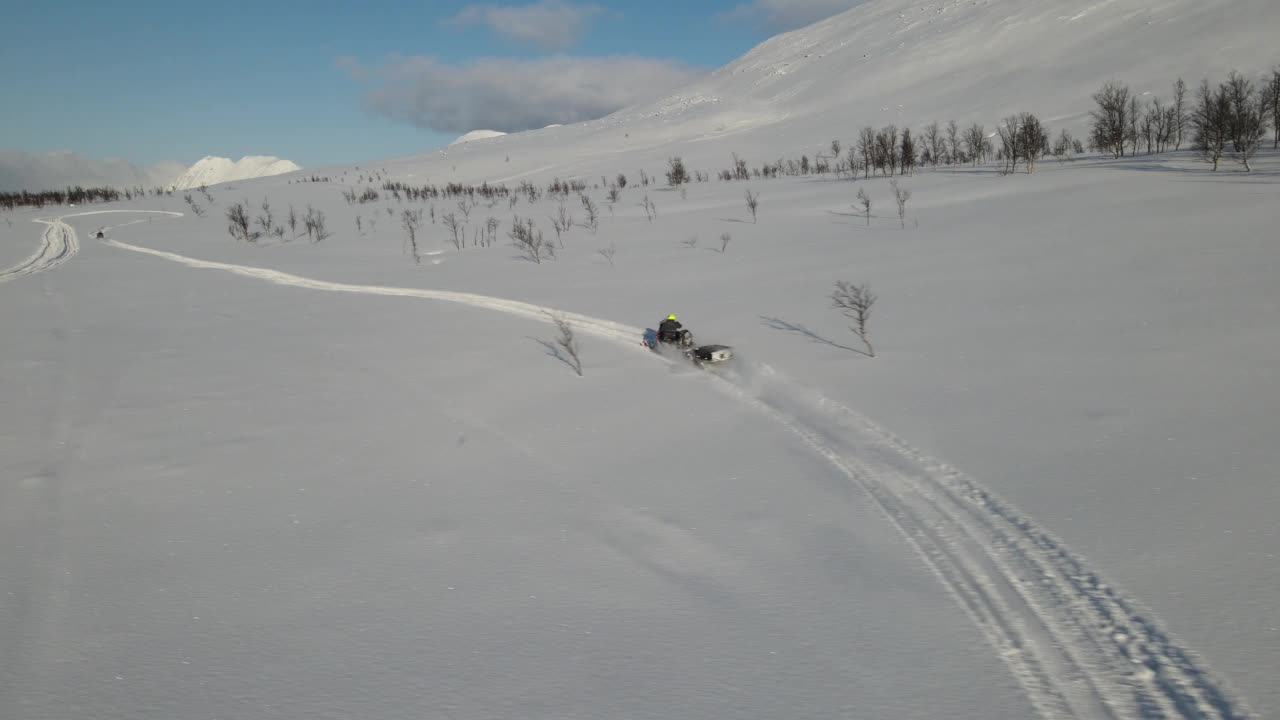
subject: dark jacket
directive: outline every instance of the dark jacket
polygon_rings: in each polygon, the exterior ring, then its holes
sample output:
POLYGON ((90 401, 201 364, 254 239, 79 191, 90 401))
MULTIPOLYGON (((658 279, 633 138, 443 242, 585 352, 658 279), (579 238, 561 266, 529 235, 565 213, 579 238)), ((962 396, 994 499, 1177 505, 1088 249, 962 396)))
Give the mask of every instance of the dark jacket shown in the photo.
POLYGON ((658 329, 658 336, 660 340, 675 340, 679 338, 680 332, 683 327, 681 323, 675 320, 666 319, 661 322, 658 329))

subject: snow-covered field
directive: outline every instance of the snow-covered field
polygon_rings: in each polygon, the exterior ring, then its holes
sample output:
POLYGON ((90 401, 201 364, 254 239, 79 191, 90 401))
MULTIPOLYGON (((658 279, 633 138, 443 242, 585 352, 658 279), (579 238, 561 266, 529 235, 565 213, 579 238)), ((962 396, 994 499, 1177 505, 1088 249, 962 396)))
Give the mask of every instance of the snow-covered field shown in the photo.
POLYGON ((900 222, 887 180, 817 177, 639 186, 640 169, 659 179, 670 155, 713 174, 739 153, 753 166, 852 139, 861 125, 986 122, 1025 109, 1080 134, 1091 91, 1121 68, 1137 92, 1164 92, 1173 79, 1265 69, 1280 5, 1260 2, 955 2, 916 7, 899 0, 874 0, 849 13, 770 41, 688 89, 598 121, 487 138, 424 155, 321 170, 215 185, 200 218, 178 196, 6 213, 0 229, 0 667, 0 717, 734 718, 1280 718, 1280 505, 1278 427, 1280 153, 1263 151, 1248 175, 1229 163, 1217 174, 1188 153, 1041 163, 1034 174, 1001 175, 993 165, 920 171, 899 181, 913 193, 900 222), (575 193, 563 205, 578 224, 556 239, 557 201, 396 201, 381 184, 546 182, 581 177, 601 216, 593 233, 575 193), (672 311, 703 341, 736 347, 732 366, 701 370, 644 349, 641 335, 672 311), (872 358, 828 298, 837 280, 870 285, 872 358), (247 245, 227 235, 227 208, 244 201, 255 218, 266 200, 285 236, 247 245), (508 241, 513 215, 532 219, 555 246, 555 258, 533 264, 508 241), (582 345, 583 376, 557 357, 548 310, 569 319, 582 345), (324 213, 332 237, 316 244, 284 223, 310 206, 324 213), (424 210, 416 262, 401 227, 403 210, 424 210), (465 224, 466 248, 455 249, 443 224, 447 212, 465 224), (488 217, 499 222, 496 244, 473 246, 488 217), (869 220, 851 207, 860 188, 874 201, 869 220), (614 204, 599 179, 630 179, 614 204), (349 203, 343 192, 379 190, 375 202, 349 203), (760 193, 754 222, 743 199, 746 190, 760 193))
MULTIPOLYGON (((878 209, 869 227, 846 204, 857 186, 884 204, 885 181, 788 180, 692 184, 686 194, 649 188, 660 209, 650 223, 629 189, 595 234, 574 227, 555 260, 532 264, 506 244, 455 251, 439 225, 427 226, 420 265, 406 253, 395 202, 346 205, 339 186, 244 184, 215 198, 323 207, 334 238, 236 245, 218 215, 89 214, 30 229, 74 227, 80 251, 51 270, 5 283, 5 348, 4 441, 6 577, 12 577, 5 693, 19 717, 74 717, 90 706, 133 718, 180 708, 242 716, 701 716, 1026 717, 1238 717, 1251 709, 1272 717, 1277 650, 1274 410, 1280 398, 1269 374, 1277 346, 1273 210, 1258 198, 1276 190, 1277 157, 1265 158, 1256 174, 1211 174, 1183 157, 1045 165, 1034 175, 933 171, 912 176, 907 228, 878 209), (737 347, 736 367, 712 373, 667 362, 639 346, 640 332, 675 311, 701 339, 737 347), (879 296, 871 329, 878 357, 868 358, 825 297, 837 278, 869 283, 879 296), (583 346, 584 377, 547 353, 554 334, 537 307, 571 313, 583 346), (739 192, 750 186, 762 193, 759 221, 752 224, 739 192)), ((176 199, 146 199, 132 209, 181 211, 176 199)), ((543 218, 558 208, 521 202, 516 211, 543 218)), ((471 214, 507 216, 506 203, 471 214)))

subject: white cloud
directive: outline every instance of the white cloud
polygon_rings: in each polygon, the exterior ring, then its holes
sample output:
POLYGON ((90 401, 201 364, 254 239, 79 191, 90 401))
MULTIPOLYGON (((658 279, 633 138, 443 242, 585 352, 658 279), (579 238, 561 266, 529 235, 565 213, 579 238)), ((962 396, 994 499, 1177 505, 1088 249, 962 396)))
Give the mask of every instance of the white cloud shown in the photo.
POLYGON ((37 190, 63 188, 76 185, 121 187, 140 186, 147 188, 168 185, 187 168, 178 162, 165 162, 141 168, 125 160, 115 159, 96 160, 65 151, 37 155, 19 151, 0 150, 0 191, 37 190))
POLYGON ((752 0, 748 2, 739 4, 725 14, 727 19, 753 23, 774 31, 786 31, 805 26, 847 10, 867 0, 752 0))
POLYGON ((655 98, 700 76, 705 72, 673 61, 620 56, 602 57, 577 57, 558 56, 529 60, 502 58, 481 59, 462 66, 450 66, 428 57, 401 58, 375 70, 351 69, 353 76, 366 74, 374 85, 365 99, 368 108, 394 119, 442 132, 461 133, 480 128, 508 132, 513 132, 598 118, 635 103, 655 98))
POLYGON ((520 6, 502 6, 483 4, 470 5, 462 9, 450 22, 459 26, 484 25, 497 34, 510 39, 547 50, 557 50, 566 49, 574 45, 586 30, 591 20, 604 11, 602 7, 593 3, 577 4, 561 0, 540 0, 536 3, 520 6))

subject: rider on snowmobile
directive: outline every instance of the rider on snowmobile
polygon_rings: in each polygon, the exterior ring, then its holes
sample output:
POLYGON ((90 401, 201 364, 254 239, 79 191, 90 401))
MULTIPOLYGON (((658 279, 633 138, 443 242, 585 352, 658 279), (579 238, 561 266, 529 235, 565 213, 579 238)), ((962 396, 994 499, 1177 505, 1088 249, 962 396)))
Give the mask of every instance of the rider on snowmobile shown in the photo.
POLYGON ((679 342, 683 325, 677 321, 675 314, 669 314, 660 324, 658 330, 658 340, 664 342, 679 342))

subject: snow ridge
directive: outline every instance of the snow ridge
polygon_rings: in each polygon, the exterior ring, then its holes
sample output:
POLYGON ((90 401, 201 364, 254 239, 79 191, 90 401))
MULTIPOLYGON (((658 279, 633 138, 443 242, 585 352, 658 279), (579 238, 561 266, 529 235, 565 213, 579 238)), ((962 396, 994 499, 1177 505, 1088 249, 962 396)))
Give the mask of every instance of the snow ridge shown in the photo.
POLYGON ((245 156, 234 162, 227 158, 206 156, 186 170, 173 184, 175 190, 189 189, 233 181, 278 175, 301 170, 299 166, 290 161, 270 156, 245 156))
MULTIPOLYGON (((766 365, 747 363, 740 354, 741 368, 707 372, 707 378, 728 395, 764 413, 796 436, 859 488, 903 536, 997 650, 1042 717, 1236 720, 1253 716, 1241 700, 1162 627, 1154 617, 1110 585, 1061 542, 976 481, 918 451, 860 414, 803 387, 766 365)), ((469 293, 327 282, 262 268, 207 261, 110 240, 109 246, 158 257, 195 268, 221 270, 282 285, 325 291, 408 297, 455 302, 547 322, 555 311, 536 305, 469 293)), ((580 331, 640 350, 641 329, 577 313, 560 313, 580 331)))

